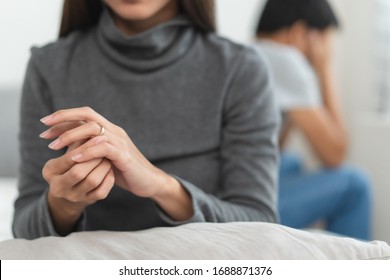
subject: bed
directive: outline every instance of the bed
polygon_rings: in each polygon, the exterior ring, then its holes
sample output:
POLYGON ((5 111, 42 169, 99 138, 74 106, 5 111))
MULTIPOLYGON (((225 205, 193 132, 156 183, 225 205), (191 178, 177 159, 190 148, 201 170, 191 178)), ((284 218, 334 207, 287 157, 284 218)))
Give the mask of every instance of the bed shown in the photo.
POLYGON ((383 241, 362 242, 354 239, 298 230, 274 224, 260 223, 253 223, 228 223, 222 224, 200 223, 187 224, 182 226, 169 228, 156 228, 134 232, 113 232, 103 231, 74 233, 66 237, 45 237, 30 241, 17 239, 0 242, 0 259, 16 259, 93 260, 105 260, 109 259, 120 260, 149 260, 153 259, 166 260, 233 259, 300 260, 360 260, 385 259, 390 260, 390 247, 383 241))
POLYGON ((0 178, 0 259, 59 259, 63 260, 104 259, 126 260, 131 259, 247 259, 287 260, 296 259, 355 259, 390 259, 390 247, 387 243, 379 241, 364 242, 348 238, 335 236, 328 233, 316 230, 298 230, 275 224, 253 222, 249 223, 227 223, 223 224, 205 223, 196 223, 170 228, 156 228, 134 232, 115 232, 103 231, 74 233, 66 237, 45 237, 31 241, 20 239, 12 239, 11 231, 12 205, 16 195, 16 178, 0 178))

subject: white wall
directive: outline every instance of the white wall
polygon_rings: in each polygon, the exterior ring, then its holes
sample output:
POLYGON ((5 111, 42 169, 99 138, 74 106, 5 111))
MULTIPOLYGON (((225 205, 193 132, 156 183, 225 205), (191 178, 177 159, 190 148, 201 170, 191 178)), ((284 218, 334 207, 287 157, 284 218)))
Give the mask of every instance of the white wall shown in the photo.
POLYGON ((25 0, 19 0, 17 1, 1 1, 0 8, 0 87, 20 87, 23 80, 26 64, 30 55, 29 50, 32 45, 40 45, 55 39, 57 36, 62 0, 41 0, 37 1, 25 0))
POLYGON ((375 1, 355 0, 353 5, 348 5, 351 1, 339 1, 339 8, 343 13, 346 29, 343 41, 342 87, 344 96, 343 100, 351 130, 351 143, 350 160, 367 171, 372 180, 374 193, 374 237, 385 241, 390 242, 390 221, 389 217, 390 209, 390 152, 387 146, 390 141, 390 122, 374 113, 374 103, 377 99, 377 91, 374 74, 375 58, 375 32, 374 28, 375 20, 375 1))
POLYGON ((236 41, 243 42, 250 42, 252 39, 254 30, 256 26, 258 17, 264 3, 264 0, 246 0, 242 1, 232 0, 216 0, 217 5, 217 9, 218 29, 219 33, 232 39, 236 41))
POLYGON ((374 212, 373 229, 374 238, 390 242, 390 222, 388 214, 390 210, 389 200, 390 196, 390 152, 387 147, 390 139, 390 122, 386 119, 375 114, 374 110, 377 99, 377 91, 375 73, 375 53, 376 49, 375 42, 375 1, 359 0, 350 0, 348 1, 333 1, 342 19, 343 25, 343 30, 338 42, 339 82, 345 114, 348 124, 351 144, 349 156, 350 162, 364 169, 370 177, 373 185, 374 212))
POLYGON ((390 190, 389 186, 390 178, 390 152, 387 148, 390 138, 390 122, 374 113, 374 104, 377 100, 377 91, 374 74, 378 72, 375 71, 375 35, 375 1, 357 0, 338 1, 334 0, 333 3, 338 12, 343 24, 342 31, 339 37, 337 53, 339 87, 350 136, 350 143, 349 162, 363 169, 370 177, 373 185, 374 207, 373 232, 374 238, 390 242, 390 221, 388 215, 390 211, 390 190))

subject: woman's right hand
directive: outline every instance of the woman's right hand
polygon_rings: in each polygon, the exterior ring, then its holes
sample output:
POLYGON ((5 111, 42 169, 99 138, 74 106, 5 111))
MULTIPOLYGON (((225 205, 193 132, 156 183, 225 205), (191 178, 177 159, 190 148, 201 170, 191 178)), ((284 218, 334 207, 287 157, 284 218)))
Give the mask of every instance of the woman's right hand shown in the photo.
POLYGON ((88 143, 75 143, 68 147, 67 153, 58 158, 50 160, 46 163, 43 169, 43 176, 50 186, 48 196, 48 202, 54 225, 57 231, 61 235, 65 235, 71 232, 86 206, 106 198, 113 186, 115 179, 110 160, 105 159, 94 159, 90 161, 82 163, 75 163, 71 158, 72 151, 84 145, 92 145, 88 143))

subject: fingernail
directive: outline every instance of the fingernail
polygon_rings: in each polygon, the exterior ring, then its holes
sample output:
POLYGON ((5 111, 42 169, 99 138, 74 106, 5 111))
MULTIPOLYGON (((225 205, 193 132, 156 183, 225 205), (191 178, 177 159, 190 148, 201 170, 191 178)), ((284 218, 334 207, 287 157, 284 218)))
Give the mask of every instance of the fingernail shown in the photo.
POLYGON ((81 158, 82 154, 77 154, 73 156, 70 158, 74 161, 76 161, 81 158))
POLYGON ((49 134, 49 130, 47 130, 43 132, 38 136, 41 138, 46 138, 49 134))
POLYGON ((56 148, 59 144, 60 142, 60 138, 57 138, 57 139, 48 145, 48 147, 52 149, 56 148))
POLYGON ((54 116, 50 115, 45 117, 39 120, 41 121, 41 122, 45 124, 53 118, 53 117, 54 116))

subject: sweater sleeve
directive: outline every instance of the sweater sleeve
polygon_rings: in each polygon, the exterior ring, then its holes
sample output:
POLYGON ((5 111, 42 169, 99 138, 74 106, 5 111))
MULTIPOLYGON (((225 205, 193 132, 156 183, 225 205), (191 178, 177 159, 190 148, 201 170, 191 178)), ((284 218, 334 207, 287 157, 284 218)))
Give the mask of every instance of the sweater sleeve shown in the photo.
POLYGON ((198 187, 189 182, 177 177, 176 178, 191 196, 194 210, 194 215, 190 220, 182 222, 176 222, 161 211, 160 214, 165 221, 172 225, 191 222, 219 222, 252 221, 278 222, 277 209, 277 185, 278 153, 277 138, 279 126, 279 115, 276 108, 268 70, 265 65, 263 58, 252 49, 245 49, 232 73, 226 92, 223 115, 220 155, 221 165, 221 183, 218 193, 213 195, 205 193, 198 187))
POLYGON ((53 112, 51 99, 48 87, 40 72, 33 50, 31 59, 28 64, 27 70, 23 87, 20 108, 20 129, 19 136, 20 166, 18 182, 18 189, 19 193, 14 205, 13 233, 16 238, 32 239, 45 236, 59 236, 55 230, 52 222, 47 200, 47 195, 49 187, 42 175, 42 168, 49 159, 62 155, 63 151, 55 152, 47 148, 48 142, 39 138, 39 134, 47 129, 40 121, 41 118, 53 112))

